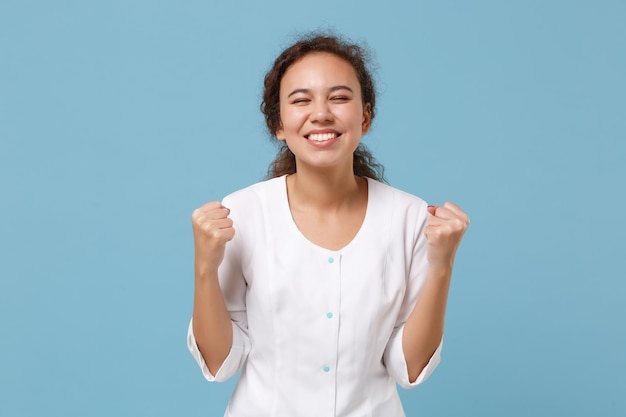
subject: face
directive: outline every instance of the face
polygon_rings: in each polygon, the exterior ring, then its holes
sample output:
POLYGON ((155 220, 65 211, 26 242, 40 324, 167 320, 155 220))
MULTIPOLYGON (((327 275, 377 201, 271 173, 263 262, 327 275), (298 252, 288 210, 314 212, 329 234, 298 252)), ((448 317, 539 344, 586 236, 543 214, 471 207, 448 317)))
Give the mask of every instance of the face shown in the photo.
POLYGON ((276 133, 277 139, 286 141, 288 146, 295 156, 298 169, 307 166, 321 168, 339 166, 352 170, 353 153, 359 144, 362 135, 368 131, 371 119, 368 105, 363 106, 360 86, 355 70, 348 62, 332 54, 326 53, 314 53, 305 56, 288 68, 281 81, 280 90, 280 107, 281 127, 276 133))

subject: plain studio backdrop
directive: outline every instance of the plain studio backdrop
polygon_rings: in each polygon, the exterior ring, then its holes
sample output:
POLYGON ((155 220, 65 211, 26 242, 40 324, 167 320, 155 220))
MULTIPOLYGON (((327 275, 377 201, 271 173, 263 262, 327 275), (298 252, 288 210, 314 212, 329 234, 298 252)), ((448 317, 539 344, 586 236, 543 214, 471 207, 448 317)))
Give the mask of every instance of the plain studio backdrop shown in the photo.
POLYGON ((384 165, 391 184, 436 204, 454 200, 470 214, 472 222, 458 255, 450 296, 442 364, 423 386, 401 393, 408 416, 626 416, 626 286, 625 281, 626 1, 324 1, 300 3, 293 1, 36 1, 0 0, 0 416, 222 416, 235 382, 207 384, 184 345, 193 294, 193 250, 190 217, 193 208, 262 179, 275 151, 258 110, 263 76, 277 54, 301 32, 327 27, 354 40, 367 42, 375 53, 380 108, 372 130, 363 140, 384 165))

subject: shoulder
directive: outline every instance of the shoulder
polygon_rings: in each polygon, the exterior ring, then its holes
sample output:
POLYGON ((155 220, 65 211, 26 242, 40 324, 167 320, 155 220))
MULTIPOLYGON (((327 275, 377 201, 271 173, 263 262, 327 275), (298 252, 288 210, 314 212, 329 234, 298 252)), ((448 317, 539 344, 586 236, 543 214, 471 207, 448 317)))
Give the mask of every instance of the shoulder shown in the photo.
POLYGON ((371 215, 376 218, 378 222, 386 228, 399 236, 406 233, 406 242, 412 245, 421 235, 420 231, 424 228, 427 223, 429 215, 427 208, 427 204, 422 198, 380 182, 368 178, 371 215))
POLYGON ((418 210, 427 210, 427 203, 422 198, 378 181, 368 178, 369 191, 373 199, 385 201, 392 203, 395 208, 402 208, 406 209, 410 208, 418 210))
POLYGON ((264 221, 279 215, 283 202, 286 198, 285 177, 278 177, 256 183, 232 193, 222 199, 222 204, 230 210, 230 217, 239 225, 259 227, 264 221))
POLYGON ((278 177, 256 183, 234 192, 223 198, 222 202, 224 205, 232 210, 233 206, 240 207, 250 207, 260 203, 272 194, 279 193, 281 190, 281 184, 284 184, 284 177, 278 177))
POLYGON ((234 192, 228 195, 222 199, 222 204, 230 210, 229 216, 232 220, 236 231, 233 241, 240 245, 240 250, 247 254, 252 253, 254 245, 259 242, 255 239, 259 239, 264 235, 263 231, 268 220, 268 213, 271 215, 279 210, 270 210, 269 207, 274 207, 282 201, 280 193, 282 191, 286 196, 286 190, 284 184, 284 178, 280 177, 256 183, 234 192))

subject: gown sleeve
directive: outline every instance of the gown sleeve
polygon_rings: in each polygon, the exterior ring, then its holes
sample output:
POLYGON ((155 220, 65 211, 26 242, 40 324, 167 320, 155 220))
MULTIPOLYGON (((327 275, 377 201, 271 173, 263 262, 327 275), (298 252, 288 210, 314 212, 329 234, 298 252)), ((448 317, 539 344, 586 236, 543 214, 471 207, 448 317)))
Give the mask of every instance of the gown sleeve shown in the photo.
POLYGON ((403 332, 405 327, 405 323, 413 309, 426 279, 428 269, 427 252, 428 242, 424 234, 424 230, 429 214, 424 203, 417 214, 418 221, 414 228, 415 232, 406 234, 411 239, 412 251, 408 270, 407 287, 396 323, 384 352, 383 359, 388 372, 398 385, 406 389, 412 388, 424 382, 432 373, 440 362, 442 340, 427 364, 413 383, 409 381, 408 371, 402 345, 403 332))

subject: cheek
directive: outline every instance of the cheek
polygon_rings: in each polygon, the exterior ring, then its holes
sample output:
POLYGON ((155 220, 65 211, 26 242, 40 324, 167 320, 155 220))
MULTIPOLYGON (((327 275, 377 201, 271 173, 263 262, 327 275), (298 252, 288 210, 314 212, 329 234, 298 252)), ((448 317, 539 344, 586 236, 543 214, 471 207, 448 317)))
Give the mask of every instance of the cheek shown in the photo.
POLYGON ((306 115, 302 112, 293 109, 289 109, 281 112, 281 122, 283 126, 286 130, 291 129, 298 129, 306 119, 306 115))
POLYGON ((359 129, 362 127, 364 119, 363 113, 357 109, 354 109, 349 112, 350 113, 346 112, 345 117, 344 115, 345 120, 348 120, 350 125, 356 128, 358 127, 359 129))

